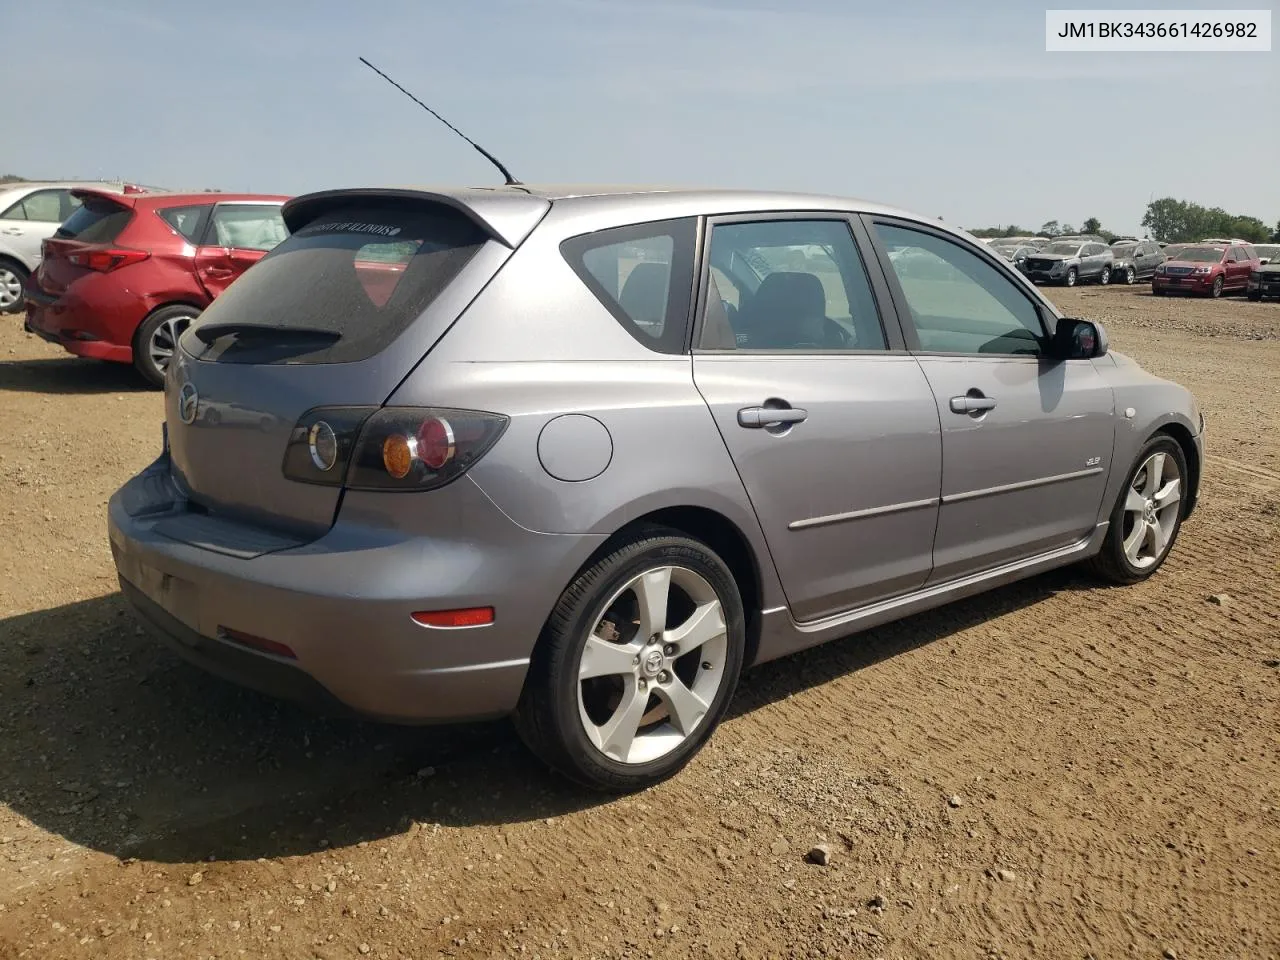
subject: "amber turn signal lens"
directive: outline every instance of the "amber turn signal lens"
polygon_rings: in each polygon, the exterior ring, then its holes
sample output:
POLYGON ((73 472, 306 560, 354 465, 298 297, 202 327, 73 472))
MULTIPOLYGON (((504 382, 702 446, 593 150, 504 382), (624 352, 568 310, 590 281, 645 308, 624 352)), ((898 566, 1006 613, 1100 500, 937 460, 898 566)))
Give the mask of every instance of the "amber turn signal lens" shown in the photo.
POLYGON ((393 434, 385 438, 382 449, 382 457, 384 466, 388 474, 396 479, 404 479, 410 472, 414 458, 413 440, 401 434, 393 434))

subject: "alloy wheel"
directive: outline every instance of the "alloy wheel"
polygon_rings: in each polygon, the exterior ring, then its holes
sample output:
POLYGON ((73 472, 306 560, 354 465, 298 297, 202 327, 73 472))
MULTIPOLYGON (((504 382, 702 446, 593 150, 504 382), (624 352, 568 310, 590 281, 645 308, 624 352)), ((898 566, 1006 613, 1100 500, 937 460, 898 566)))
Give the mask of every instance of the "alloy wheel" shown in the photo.
POLYGON ((189 324, 195 319, 194 315, 177 315, 166 319, 157 325, 151 336, 148 348, 149 357, 157 370, 164 373, 172 357, 178 339, 189 324))
POLYGON ((1136 273, 1133 267, 1126 268, 1125 279, 1127 285, 1133 285, 1136 280, 1136 273))
POLYGON ((23 281, 15 271, 5 266, 0 266, 0 312, 7 312, 11 310, 23 299, 23 281))
POLYGON ((1125 499, 1123 551, 1130 564, 1136 569, 1144 569, 1160 561, 1171 543, 1180 519, 1181 479, 1177 462, 1165 452, 1158 451, 1151 454, 1135 474, 1125 499))
POLYGON ((698 573, 682 566, 658 566, 643 571, 620 588, 604 607, 582 649, 578 666, 578 713, 589 742, 605 756, 624 764, 645 764, 668 755, 688 739, 706 719, 725 679, 728 637, 723 606, 712 585, 698 573))
POLYGON ((1104 268, 1100 277, 1100 285, 1108 285, 1110 282, 1112 271, 1111 267, 1104 267, 1104 268))

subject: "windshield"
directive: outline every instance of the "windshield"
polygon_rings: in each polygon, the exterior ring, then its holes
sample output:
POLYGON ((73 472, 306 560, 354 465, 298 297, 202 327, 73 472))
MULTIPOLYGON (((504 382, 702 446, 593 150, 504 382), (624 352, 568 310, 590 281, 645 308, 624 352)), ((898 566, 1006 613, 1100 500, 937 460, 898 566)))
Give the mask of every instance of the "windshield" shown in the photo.
POLYGON ((1080 249, 1080 244, 1072 242, 1055 242, 1049 244, 1040 251, 1043 253, 1075 256, 1080 249))
POLYGON ((1137 248, 1137 243, 1116 243, 1111 246, 1113 253, 1118 257, 1133 256, 1137 248))
POLYGON ((1222 247, 1182 247, 1175 256, 1171 254, 1170 259, 1182 260, 1191 264, 1215 264, 1222 259, 1222 247))
POLYGON ((1221 261, 1224 252, 1222 248, 1196 247, 1188 247, 1178 252, 1177 259, 1187 262, 1214 263, 1221 261))

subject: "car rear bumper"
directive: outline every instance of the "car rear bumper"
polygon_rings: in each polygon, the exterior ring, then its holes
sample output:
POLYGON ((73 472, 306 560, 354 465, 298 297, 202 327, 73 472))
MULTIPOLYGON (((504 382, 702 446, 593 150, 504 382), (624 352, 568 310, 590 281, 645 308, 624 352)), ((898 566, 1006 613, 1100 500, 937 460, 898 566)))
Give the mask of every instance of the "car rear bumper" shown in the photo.
POLYGON ((40 290, 34 273, 28 281, 24 294, 27 319, 24 328, 78 356, 124 363, 132 362, 132 332, 142 317, 133 315, 140 309, 136 297, 118 309, 112 307, 104 311, 91 306, 70 291, 57 297, 40 290), (129 330, 128 336, 121 336, 119 332, 123 326, 129 330))
POLYGON ((536 534, 514 524, 465 476, 444 489, 425 494, 382 494, 406 505, 415 496, 439 531, 431 536, 364 525, 360 505, 319 539, 307 543, 291 542, 234 523, 187 511, 168 479, 168 459, 163 457, 111 497, 108 511, 111 547, 124 593, 149 629, 187 659, 213 673, 251 688, 341 712, 392 722, 425 723, 489 718, 508 714, 517 703, 536 639, 558 595, 603 537, 536 534), (493 606, 493 624, 457 629, 426 628, 409 618, 414 611, 493 606), (245 636, 285 646, 270 653, 246 642, 245 636), (175 519, 200 534, 174 540, 175 519))

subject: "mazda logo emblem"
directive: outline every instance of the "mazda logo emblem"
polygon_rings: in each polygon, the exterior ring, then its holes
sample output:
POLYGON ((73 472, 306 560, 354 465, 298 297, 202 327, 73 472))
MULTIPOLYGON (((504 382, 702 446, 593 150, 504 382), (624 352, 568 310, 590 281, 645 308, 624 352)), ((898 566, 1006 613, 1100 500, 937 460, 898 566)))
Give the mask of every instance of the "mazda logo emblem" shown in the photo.
POLYGON ((192 383, 188 382, 181 387, 178 398, 178 411, 181 421, 185 424, 192 424, 195 420, 197 415, 199 399, 197 390, 192 383))

